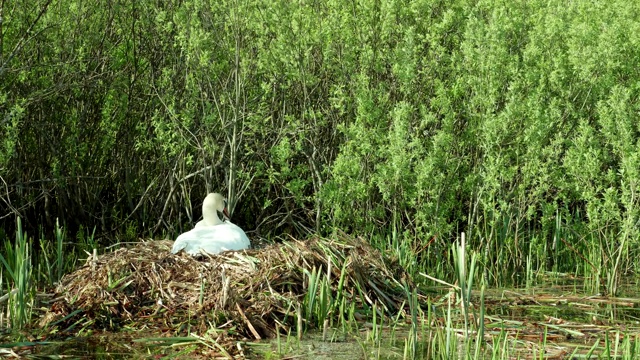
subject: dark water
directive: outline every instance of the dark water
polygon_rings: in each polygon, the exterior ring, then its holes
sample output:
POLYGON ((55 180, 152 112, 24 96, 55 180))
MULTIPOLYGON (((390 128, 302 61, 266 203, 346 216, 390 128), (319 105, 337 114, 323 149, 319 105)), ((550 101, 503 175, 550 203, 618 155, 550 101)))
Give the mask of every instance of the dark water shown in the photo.
POLYGON ((103 333, 103 334, 81 337, 70 337, 65 339, 53 341, 22 341, 19 334, 10 339, 8 337, 2 338, 3 342, 0 346, 4 353, 0 352, 0 356, 17 356, 28 359, 107 359, 111 360, 122 359, 160 357, 176 353, 170 349, 163 349, 157 346, 142 346, 136 343, 133 336, 121 334, 103 333))
MULTIPOLYGON (((545 351, 558 351, 583 358, 604 353, 603 347, 606 340, 630 338, 640 342, 640 303, 636 281, 629 281, 622 289, 622 297, 611 298, 597 294, 580 291, 584 281, 576 280, 524 289, 492 289, 485 291, 485 340, 487 344, 485 351, 492 351, 491 337, 509 336, 518 337, 514 344, 534 345, 544 338, 555 347, 545 351)), ((370 324, 359 323, 356 327, 360 330, 343 333, 333 329, 329 337, 334 341, 323 341, 322 335, 316 333, 306 334, 300 341, 293 336, 283 336, 279 339, 243 345, 249 358, 261 358, 268 359, 284 357, 319 360, 330 359, 403 359, 407 353, 408 324, 393 327, 386 323, 377 336, 373 336, 370 324)), ((164 343, 137 340, 158 335, 126 332, 116 334, 105 333, 82 337, 69 338, 53 342, 21 342, 21 336, 0 333, 0 357, 17 355, 24 358, 45 359, 63 358, 76 359, 187 358, 206 358, 197 346, 171 346, 171 337, 164 343)), ((417 358, 430 358, 425 353, 433 354, 445 350, 437 348, 443 344, 431 340, 445 333, 447 314, 450 308, 453 324, 449 331, 455 341, 465 342, 465 337, 459 335, 463 325, 460 302, 448 303, 451 294, 444 288, 432 288, 429 297, 434 304, 432 318, 420 325, 417 358)), ((472 298, 472 316, 477 316, 480 301, 478 291, 472 298)))

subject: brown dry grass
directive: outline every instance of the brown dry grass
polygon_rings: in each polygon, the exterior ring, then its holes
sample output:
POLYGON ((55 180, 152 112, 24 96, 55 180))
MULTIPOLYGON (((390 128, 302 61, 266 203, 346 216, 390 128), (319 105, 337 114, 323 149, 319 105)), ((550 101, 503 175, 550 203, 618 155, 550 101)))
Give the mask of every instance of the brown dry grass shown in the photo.
POLYGON ((264 338, 274 336, 277 329, 296 328, 296 311, 308 290, 308 277, 304 272, 322 271, 325 275, 330 268, 330 281, 335 300, 342 268, 346 273, 342 296, 349 302, 357 302, 356 306, 375 303, 392 313, 397 310, 404 293, 400 281, 409 281, 401 268, 387 259, 364 240, 342 234, 335 239, 314 238, 304 241, 293 240, 282 244, 271 245, 261 249, 238 252, 227 252, 220 255, 196 259, 184 254, 170 255, 171 241, 147 241, 130 248, 122 248, 87 261, 85 266, 65 276, 56 290, 56 301, 40 323, 44 326, 55 324, 59 330, 76 331, 82 328, 116 330, 123 326, 138 330, 158 330, 174 335, 190 331, 202 333, 211 328, 222 329, 227 338, 264 338))

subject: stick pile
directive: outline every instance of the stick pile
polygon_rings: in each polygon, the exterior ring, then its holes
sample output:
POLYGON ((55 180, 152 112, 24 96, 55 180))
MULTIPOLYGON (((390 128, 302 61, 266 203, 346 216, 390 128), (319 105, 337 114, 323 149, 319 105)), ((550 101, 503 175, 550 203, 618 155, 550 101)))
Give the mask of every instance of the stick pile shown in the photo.
POLYGON ((298 310, 309 290, 309 273, 320 273, 329 281, 333 300, 338 295, 339 281, 343 276, 342 295, 348 302, 356 302, 356 308, 375 303, 390 313, 397 313, 405 296, 401 281, 409 281, 401 267, 386 258, 362 239, 342 234, 335 239, 315 238, 304 241, 295 240, 258 249, 239 252, 226 252, 220 255, 196 259, 183 253, 176 255, 170 254, 172 241, 147 241, 130 248, 121 248, 98 259, 89 259, 85 266, 65 276, 56 290, 56 301, 40 323, 44 326, 55 326, 68 332, 89 328, 104 330, 116 330, 124 326, 130 329, 148 329, 180 334, 189 331, 202 333, 213 326, 218 329, 227 329, 227 337, 258 339, 274 336, 278 330, 296 326, 298 310))

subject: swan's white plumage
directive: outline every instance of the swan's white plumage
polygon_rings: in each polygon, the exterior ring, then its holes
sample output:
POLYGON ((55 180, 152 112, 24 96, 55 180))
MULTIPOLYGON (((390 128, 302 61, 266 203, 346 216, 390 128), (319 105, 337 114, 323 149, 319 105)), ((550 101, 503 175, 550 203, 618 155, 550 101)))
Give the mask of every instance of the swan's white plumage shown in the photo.
POLYGON ((207 195, 203 203, 203 219, 196 224, 195 228, 178 236, 172 248, 171 252, 175 254, 183 250, 191 255, 195 255, 205 252, 211 254, 217 254, 224 251, 231 250, 240 250, 250 248, 250 242, 244 231, 236 225, 228 221, 222 221, 218 215, 218 211, 227 215, 225 203, 226 201, 222 195, 217 193, 213 193, 207 195))
POLYGON ((195 228, 178 236, 172 248, 172 253, 177 253, 182 250, 191 255, 195 255, 200 254, 201 250, 210 254, 218 254, 221 252, 229 250, 241 250, 249 248, 250 244, 249 240, 244 231, 233 223, 226 222, 222 224, 211 226, 203 226, 195 228))

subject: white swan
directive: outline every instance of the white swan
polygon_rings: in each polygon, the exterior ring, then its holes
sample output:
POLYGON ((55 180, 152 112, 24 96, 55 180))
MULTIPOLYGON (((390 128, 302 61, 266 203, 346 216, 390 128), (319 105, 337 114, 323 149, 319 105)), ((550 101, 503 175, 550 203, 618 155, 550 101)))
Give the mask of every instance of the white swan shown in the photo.
POLYGON ((196 224, 195 228, 178 236, 172 248, 171 252, 175 254, 183 250, 191 255, 199 255, 202 251, 211 254, 218 254, 227 250, 240 250, 250 248, 250 242, 244 231, 239 227, 229 221, 224 221, 219 217, 218 212, 221 212, 224 216, 229 217, 226 207, 226 199, 219 193, 209 193, 203 203, 203 219, 196 224))

